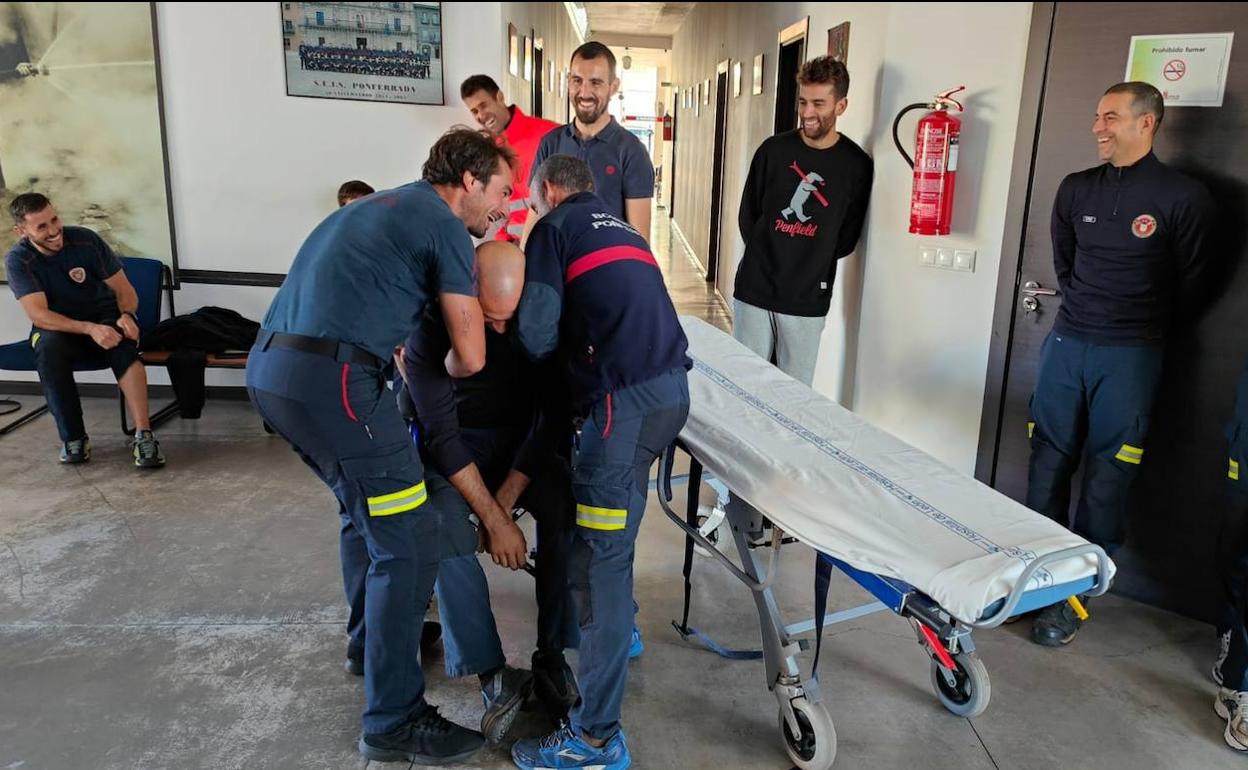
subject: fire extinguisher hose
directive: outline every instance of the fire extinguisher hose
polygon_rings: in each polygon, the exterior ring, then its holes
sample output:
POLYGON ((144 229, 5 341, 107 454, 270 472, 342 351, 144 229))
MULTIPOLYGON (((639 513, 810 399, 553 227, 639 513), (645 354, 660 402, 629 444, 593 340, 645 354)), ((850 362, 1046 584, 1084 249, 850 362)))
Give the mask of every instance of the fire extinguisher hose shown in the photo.
POLYGON ((894 120, 892 128, 892 133, 895 145, 897 149, 910 167, 914 169, 914 161, 906 151, 898 136, 898 131, 900 123, 904 115, 913 110, 918 109, 923 109, 931 107, 930 103, 924 102, 909 104, 899 112, 894 120))

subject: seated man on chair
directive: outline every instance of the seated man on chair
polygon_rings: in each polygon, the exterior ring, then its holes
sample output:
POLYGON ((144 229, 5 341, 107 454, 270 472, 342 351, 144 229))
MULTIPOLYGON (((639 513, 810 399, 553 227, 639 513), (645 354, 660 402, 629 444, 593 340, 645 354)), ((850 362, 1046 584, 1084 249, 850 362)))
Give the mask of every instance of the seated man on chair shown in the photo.
POLYGON ((76 361, 105 360, 115 374, 136 426, 133 448, 134 465, 141 468, 163 467, 165 459, 150 428, 145 367, 139 359, 137 321, 138 297, 109 246, 93 230, 63 225, 51 200, 39 193, 24 193, 11 200, 9 207, 20 241, 6 254, 5 263, 9 286, 33 324, 30 340, 35 352, 38 373, 62 442, 60 462, 74 464, 90 460, 90 446, 84 424, 80 399, 73 376, 76 361))

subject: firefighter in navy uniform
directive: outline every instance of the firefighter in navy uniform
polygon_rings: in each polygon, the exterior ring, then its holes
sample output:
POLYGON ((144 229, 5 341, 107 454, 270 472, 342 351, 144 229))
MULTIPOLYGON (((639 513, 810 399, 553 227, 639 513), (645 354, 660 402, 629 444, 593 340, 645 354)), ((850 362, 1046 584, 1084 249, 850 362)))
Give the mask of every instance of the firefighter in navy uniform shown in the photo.
MULTIPOLYGON (((373 195, 330 214, 307 238, 266 315, 247 367, 247 387, 258 412, 336 494, 343 519, 340 548, 346 589, 363 584, 365 600, 364 672, 366 701, 359 750, 369 760, 440 764, 467 759, 483 747, 482 735, 444 720, 426 700, 418 651, 421 629, 418 612, 427 605, 436 577, 440 547, 437 515, 426 502, 422 465, 387 385, 391 356, 436 295, 452 333, 448 371, 465 377, 484 365, 484 325, 474 270, 474 252, 469 233, 483 236, 492 218, 503 215, 510 194, 512 154, 483 133, 462 129, 449 131, 434 144, 419 181, 373 195)), ((516 569, 524 563, 526 545, 508 516, 505 521, 483 521, 494 561, 516 569)))
POLYGON ((1220 688, 1215 701, 1215 712, 1227 722, 1224 732, 1224 738, 1229 747, 1241 752, 1248 752, 1248 365, 1240 375, 1232 418, 1224 431, 1228 442, 1227 489, 1228 510, 1219 542, 1219 561, 1224 590, 1224 615, 1217 623, 1221 647, 1211 675, 1220 688))
MULTIPOLYGON (((1131 82, 1111 86, 1100 100, 1092 128, 1102 165, 1066 176, 1057 192, 1051 223, 1055 267, 1062 300, 1056 321, 1042 348, 1038 378, 1031 404, 1031 453, 1027 506, 1067 525, 1073 473, 1085 455, 1083 482, 1072 530, 1113 554, 1123 541, 1125 504, 1130 485, 1143 459, 1150 415, 1162 370, 1164 338, 1174 316, 1191 314, 1210 249, 1213 204, 1203 185, 1165 166, 1151 151, 1164 111, 1162 95, 1149 83, 1131 82)), ((1071 642, 1086 616, 1079 599, 1047 607, 1033 622, 1032 640, 1048 647, 1071 642)))
POLYGON ((523 770, 597 767, 603 770, 623 770, 631 761, 620 723, 633 621, 633 562, 635 542, 646 504, 649 468, 684 425, 689 409, 687 343, 658 266, 644 238, 594 194, 593 174, 584 160, 555 154, 536 169, 529 182, 538 219, 526 244, 526 283, 515 321, 519 340, 531 357, 544 358, 558 351, 568 378, 574 412, 584 418, 574 465, 575 531, 568 571, 581 634, 577 678, 582 698, 571 711, 569 724, 545 738, 518 741, 512 748, 513 761, 523 770))

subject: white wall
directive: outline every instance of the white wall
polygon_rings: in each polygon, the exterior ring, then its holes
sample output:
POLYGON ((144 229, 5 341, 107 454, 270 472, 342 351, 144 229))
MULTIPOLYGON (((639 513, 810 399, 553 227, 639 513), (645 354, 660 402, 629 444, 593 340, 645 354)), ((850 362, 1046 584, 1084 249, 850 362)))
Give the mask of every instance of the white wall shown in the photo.
MULTIPOLYGON (((458 98, 458 84, 476 72, 501 72, 505 66, 501 50, 481 31, 498 27, 501 3, 443 3, 445 107, 286 97, 278 8, 273 3, 158 3, 158 31, 179 266, 188 269, 285 273, 306 234, 336 206, 335 193, 340 182, 359 177, 380 190, 416 179, 431 143, 452 124, 472 122, 458 98)), ((175 299, 179 313, 218 304, 260 321, 276 289, 184 284, 175 299)), ((0 341, 20 339, 30 327, 17 302, 0 300, 0 341)), ((242 384, 241 372, 209 371, 208 384, 242 384)), ((112 376, 105 372, 80 375, 80 381, 109 382, 112 376)), ((35 373, 4 372, 0 378, 35 380, 35 373)), ((163 369, 150 368, 152 382, 168 383, 163 369)))
MULTIPOLYGON (((496 79, 510 103, 518 104, 527 114, 532 114, 532 83, 524 77, 523 66, 518 76, 511 76, 509 70, 509 24, 514 25, 523 47, 523 36, 531 36, 544 42, 543 56, 547 67, 554 61, 556 73, 553 89, 548 88, 543 93, 543 118, 561 123, 568 121, 565 92, 559 89, 559 72, 566 72, 572 52, 581 43, 571 19, 561 2, 530 3, 507 2, 499 4, 499 51, 501 56, 496 79)), ((549 79, 549 71, 543 77, 549 79)))
POLYGON ((1011 169, 1031 12, 1030 3, 958 4, 905 4, 890 9, 880 102, 881 119, 876 136, 876 180, 866 252, 854 410, 970 474, 974 468, 1011 169), (907 234, 911 174, 885 136, 893 115, 908 103, 919 101, 941 89, 967 84, 952 236, 945 238, 923 238, 907 234), (977 249, 976 271, 970 274, 918 267, 917 246, 928 241, 977 249), (939 30, 940 67, 932 67, 932 30, 939 30))
MULTIPOLYGON (((849 67, 851 78, 849 106, 837 127, 876 159, 876 176, 867 225, 857 254, 841 262, 815 377, 815 387, 905 440, 970 473, 974 464, 1008 186, 1030 18, 1030 3, 811 3, 743 5, 700 3, 674 38, 672 79, 681 89, 714 76, 716 64, 726 58, 743 61, 743 96, 729 99, 719 289, 730 299, 736 267, 744 247, 735 225, 741 190, 753 151, 772 131, 778 31, 809 14, 807 59, 826 52, 827 29, 850 20, 849 67), (968 111, 964 124, 952 237, 925 240, 907 233, 910 172, 891 144, 891 121, 900 107, 964 82, 968 87, 968 111), (918 267, 919 243, 971 247, 979 252, 975 274, 918 267), (765 54, 764 94, 749 94, 754 54, 765 54)), ((695 117, 693 110, 681 110, 677 129, 676 218, 698 256, 706 255, 709 197, 705 178, 712 159, 713 103, 695 117)), ((914 113, 905 124, 913 131, 914 113)))

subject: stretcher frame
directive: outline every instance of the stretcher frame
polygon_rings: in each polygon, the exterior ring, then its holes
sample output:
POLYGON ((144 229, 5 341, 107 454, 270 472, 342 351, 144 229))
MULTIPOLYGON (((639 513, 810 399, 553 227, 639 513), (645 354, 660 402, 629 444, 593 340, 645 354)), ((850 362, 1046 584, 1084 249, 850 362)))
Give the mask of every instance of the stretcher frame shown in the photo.
POLYGON ((743 506, 728 506, 730 490, 722 481, 705 472, 701 462, 679 438, 664 450, 655 480, 657 497, 663 510, 686 534, 685 606, 683 619, 672 624, 685 641, 694 640, 723 657, 764 659, 767 685, 779 704, 779 730, 789 757, 799 770, 829 770, 836 757, 836 732, 817 681, 818 650, 809 677, 803 681, 797 655, 810 641, 797 638, 825 626, 888 610, 910 621, 919 644, 929 657, 932 686, 942 705, 956 715, 969 718, 983 713, 989 703, 991 687, 986 667, 976 653, 971 631, 994 628, 1012 617, 1080 595, 1099 596, 1109 590, 1109 559, 1101 547, 1089 543, 1038 556, 1024 569, 1006 597, 990 605, 974 623, 955 618, 924 593, 901 580, 859 570, 845 562, 818 551, 818 559, 849 577, 874 597, 875 601, 824 615, 822 625, 813 618, 786 625, 775 600, 773 585, 783 543, 788 542, 776 524, 770 544, 752 542, 747 533, 749 510, 743 506), (690 555, 695 544, 720 563, 750 589, 759 615, 762 651, 727 650, 688 624, 690 597, 690 555), (1025 587, 1036 572, 1063 560, 1090 556, 1097 560, 1096 574, 1083 579, 1028 591, 1025 587), (711 534, 727 522, 741 565, 722 552, 711 534), (718 493, 718 502, 710 516, 699 523, 700 486, 704 482, 718 493), (687 483, 686 515, 682 517, 671 505, 673 484, 687 483), (690 457, 689 474, 672 475, 678 451, 690 457), (760 547, 772 548, 766 564, 754 553, 760 547))

